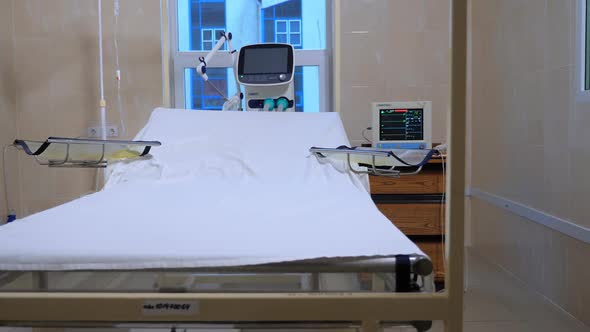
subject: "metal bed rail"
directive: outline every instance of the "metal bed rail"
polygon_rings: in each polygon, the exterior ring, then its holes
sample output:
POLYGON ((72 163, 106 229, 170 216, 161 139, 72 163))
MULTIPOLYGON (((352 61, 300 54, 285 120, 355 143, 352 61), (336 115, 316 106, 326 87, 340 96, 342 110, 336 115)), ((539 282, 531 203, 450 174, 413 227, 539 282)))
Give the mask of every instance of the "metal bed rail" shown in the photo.
MULTIPOLYGON (((8 271, 0 274, 0 294, 3 287, 26 273, 32 273, 32 289, 44 291, 50 291, 49 280, 52 273, 63 272, 95 273, 108 272, 126 273, 141 272, 151 272, 156 274, 156 288, 161 292, 191 292, 191 287, 185 287, 188 283, 182 279, 188 280, 194 277, 206 277, 211 280, 215 280, 216 276, 221 280, 234 276, 249 274, 249 277, 261 282, 260 277, 273 275, 301 275, 305 274, 311 276, 311 285, 319 285, 319 275, 340 274, 373 274, 373 283, 378 279, 391 290, 403 292, 429 291, 433 268, 433 264, 427 256, 413 254, 415 255, 399 255, 395 257, 386 257, 367 259, 332 260, 328 259, 245 266, 161 269, 120 270, 40 271, 8 271)), ((319 291, 319 286, 310 288, 319 291)), ((75 289, 57 291, 75 291, 75 289)), ((95 291, 102 292, 102 288, 95 291)))
MULTIPOLYGON (((0 326, 44 328, 61 329, 65 328, 88 329, 106 328, 121 329, 129 331, 136 329, 168 330, 172 332, 188 330, 204 330, 208 331, 215 330, 286 330, 290 331, 305 330, 327 330, 332 331, 337 330, 342 332, 348 330, 357 332, 361 330, 363 326, 362 321, 299 321, 295 322, 267 321, 252 322, 246 321, 193 322, 170 322, 122 323, 114 322, 110 323, 106 322, 86 322, 68 321, 56 323, 51 321, 43 322, 36 321, 34 322, 18 322, 3 325, 0 321, 0 326)), ((412 327, 418 332, 422 332, 429 331, 433 325, 432 321, 383 321, 379 323, 381 329, 388 328, 403 327, 412 327)))
POLYGON ((33 156, 37 162, 41 165, 52 167, 89 168, 106 168, 109 159, 118 152, 128 152, 127 157, 141 158, 148 155, 152 147, 160 146, 162 142, 156 141, 109 140, 82 139, 76 138, 50 137, 44 141, 22 140, 18 139, 14 141, 13 146, 24 151, 28 155, 33 156), (95 158, 88 158, 91 154, 95 158), (79 151, 74 151, 76 147, 79 151), (56 152, 55 149, 61 149, 56 152), (53 152, 50 148, 54 148, 53 152))
MULTIPOLYGON (((361 259, 335 260, 326 259, 324 260, 308 260, 280 263, 263 264, 257 265, 235 266, 209 267, 187 268, 157 269, 144 269, 132 270, 126 269, 109 270, 107 271, 126 272, 159 272, 163 271, 172 272, 205 272, 228 273, 241 273, 245 272, 258 273, 337 273, 365 273, 391 272, 395 269, 397 258, 394 256, 385 256, 387 257, 361 259)), ((431 274, 433 270, 433 264, 427 256, 415 254, 403 256, 408 256, 411 268, 411 272, 423 276, 427 276, 431 274)), ((28 270, 30 271, 0 271, 6 273, 39 272, 54 272, 48 271, 28 270)), ((100 272, 106 270, 75 270, 81 272, 100 272)))
POLYGON ((314 147, 310 148, 310 152, 319 158, 326 158, 332 155, 345 155, 347 166, 351 172, 358 174, 366 174, 389 177, 398 177, 418 174, 433 156, 438 152, 435 150, 418 150, 425 155, 416 163, 412 163, 402 159, 394 151, 389 150, 366 148, 353 148, 343 146, 336 148, 328 148, 314 147), (403 172, 397 169, 398 165, 402 167, 411 168, 415 168, 413 171, 403 172), (365 169, 359 169, 359 166, 365 166, 365 169), (357 164, 356 168, 353 164, 357 164), (355 161, 352 160, 354 157, 355 161))

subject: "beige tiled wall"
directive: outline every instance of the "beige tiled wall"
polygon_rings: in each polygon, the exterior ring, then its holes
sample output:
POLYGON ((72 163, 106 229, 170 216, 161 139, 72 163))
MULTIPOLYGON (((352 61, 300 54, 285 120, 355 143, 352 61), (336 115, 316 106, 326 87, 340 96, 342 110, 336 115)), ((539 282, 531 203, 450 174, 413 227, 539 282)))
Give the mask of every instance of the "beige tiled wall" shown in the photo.
POLYGON ((590 326, 590 288, 587 281, 590 280, 590 267, 587 263, 590 253, 589 245, 571 238, 558 232, 550 231, 545 227, 476 199, 471 199, 472 216, 475 222, 474 227, 473 242, 477 251, 504 267, 555 303, 586 324, 590 326))
MULTIPOLYGON (((2 150, 4 146, 11 143, 16 133, 16 123, 15 92, 13 82, 14 77, 13 64, 13 52, 12 33, 13 29, 12 12, 12 5, 10 1, 0 1, 0 147, 2 150)), ((7 213, 7 208, 5 202, 3 177, 1 175, 3 171, 3 166, 0 159, 0 224, 3 223, 7 213)), ((13 174, 17 171, 14 151, 8 151, 6 156, 7 158, 7 168, 6 173, 13 174)), ((7 181, 9 193, 16 193, 16 182, 9 178, 7 181)), ((18 203, 14 199, 13 204, 18 203)))
MULTIPOLYGON (((472 20, 472 154, 472 186, 586 227, 590 227, 590 177, 586 171, 590 161, 590 136, 587 129, 590 125, 590 105, 576 101, 575 73, 579 70, 576 64, 576 0, 471 0, 472 20)), ((472 199, 473 245, 573 314, 590 325, 590 287, 588 283, 574 282, 580 278, 590 279, 590 271, 585 265, 590 253, 590 246, 527 220, 472 199)))
MULTIPOLYGON (((0 4, 11 10, 0 10, 0 24, 13 21, 13 30, 0 29, 0 34, 10 31, 7 36, 13 52, 5 52, 2 46, 2 56, 10 53, 14 60, 11 70, 14 74, 11 80, 2 75, 3 80, 14 88, 12 104, 8 108, 2 107, 1 113, 10 108, 18 130, 1 135, 2 140, 11 140, 17 137, 31 139, 44 139, 51 135, 72 137, 85 136, 88 127, 99 124, 98 23, 96 1, 80 0, 2 0, 0 4)), ((158 0, 120 0, 119 33, 119 62, 123 77, 121 90, 123 108, 126 113, 127 132, 121 138, 132 138, 146 121, 153 108, 161 105, 162 92, 160 33, 160 9, 158 0)), ((19 174, 11 172, 10 177, 14 177, 20 190, 13 192, 13 201, 20 201, 19 216, 24 216, 84 195, 94 189, 95 171, 70 169, 50 169, 36 165, 31 159, 20 154, 18 158, 19 174)), ((107 102, 107 119, 110 125, 119 123, 114 75, 115 69, 113 0, 103 0, 105 93, 107 102)), ((1 59, 1 66, 7 66, 8 60, 1 59)))
MULTIPOLYGON (((354 143, 362 143, 361 130, 370 125, 370 102, 377 101, 426 99, 433 101, 434 115, 433 140, 445 142, 446 118, 445 114, 449 99, 448 30, 449 0, 347 0, 342 2, 342 114, 349 136, 354 143)), ((6 132, 9 141, 16 137, 35 139, 43 139, 50 135, 73 136, 85 135, 87 126, 98 124, 99 81, 98 77, 97 10, 95 1, 81 0, 4 0, 1 5, 11 8, 1 14, 9 17, 1 23, 14 22, 14 29, 2 29, 13 48, 8 54, 15 58, 11 67, 14 73, 13 107, 5 108, 13 110, 18 132, 6 132)), ((161 103, 161 67, 158 0, 125 0, 121 2, 119 51, 123 79, 122 90, 128 130, 125 138, 131 138, 146 121, 150 111, 161 103)), ((19 175, 14 171, 9 172, 18 184, 18 190, 12 190, 13 201, 20 201, 19 215, 23 216, 80 196, 92 190, 94 186, 94 172, 81 170, 60 170, 43 168, 34 164, 29 158, 19 155, 19 175)), ((105 86, 109 123, 119 122, 114 87, 113 0, 103 0, 105 62, 105 86)))
POLYGON ((348 135, 353 144, 363 143, 362 130, 371 125, 371 102, 431 100, 433 104, 433 142, 446 142, 446 113, 448 108, 450 91, 449 82, 449 0, 342 0, 341 5, 341 29, 340 33, 341 47, 341 68, 335 68, 341 72, 341 107, 340 111, 348 135))

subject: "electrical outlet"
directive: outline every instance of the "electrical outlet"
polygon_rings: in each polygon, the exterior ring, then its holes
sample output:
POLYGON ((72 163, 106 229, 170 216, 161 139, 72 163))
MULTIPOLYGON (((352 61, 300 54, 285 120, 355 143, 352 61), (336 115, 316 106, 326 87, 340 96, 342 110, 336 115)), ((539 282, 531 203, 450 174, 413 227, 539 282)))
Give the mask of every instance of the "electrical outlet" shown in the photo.
MULTIPOLYGON (((89 127, 88 130, 87 136, 90 138, 100 138, 101 136, 101 127, 89 127)), ((106 136, 109 137, 118 137, 119 135, 119 130, 117 126, 114 125, 110 125, 106 127, 106 136)))

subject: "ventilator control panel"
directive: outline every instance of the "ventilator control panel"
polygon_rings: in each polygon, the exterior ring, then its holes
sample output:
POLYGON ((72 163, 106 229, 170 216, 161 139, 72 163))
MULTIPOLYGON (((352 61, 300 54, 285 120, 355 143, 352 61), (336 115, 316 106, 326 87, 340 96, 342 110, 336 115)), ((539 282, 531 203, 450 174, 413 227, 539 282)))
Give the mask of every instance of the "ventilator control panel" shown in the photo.
POLYGON ((293 49, 290 45, 276 44, 257 44, 243 47, 240 51, 238 65, 238 73, 237 78, 240 83, 246 85, 276 85, 287 84, 291 82, 293 78, 293 49))

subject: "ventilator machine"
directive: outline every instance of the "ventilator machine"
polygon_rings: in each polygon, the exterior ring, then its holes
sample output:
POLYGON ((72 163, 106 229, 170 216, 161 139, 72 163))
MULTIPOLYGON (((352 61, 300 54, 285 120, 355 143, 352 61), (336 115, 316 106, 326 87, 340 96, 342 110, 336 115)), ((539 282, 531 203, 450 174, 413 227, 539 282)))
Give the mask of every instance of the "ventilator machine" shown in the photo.
POLYGON ((222 110, 243 110, 241 100, 245 99, 245 111, 276 111, 280 112, 295 111, 294 66, 294 49, 290 44, 269 43, 248 45, 241 48, 238 55, 236 56, 237 51, 231 47, 232 33, 221 33, 221 38, 207 56, 199 58, 199 63, 197 71, 204 81, 209 83, 225 101, 222 110), (236 94, 230 97, 226 96, 209 81, 207 74, 207 64, 227 40, 232 59, 236 83, 236 94), (242 93, 240 84, 244 86, 244 93, 242 93))

